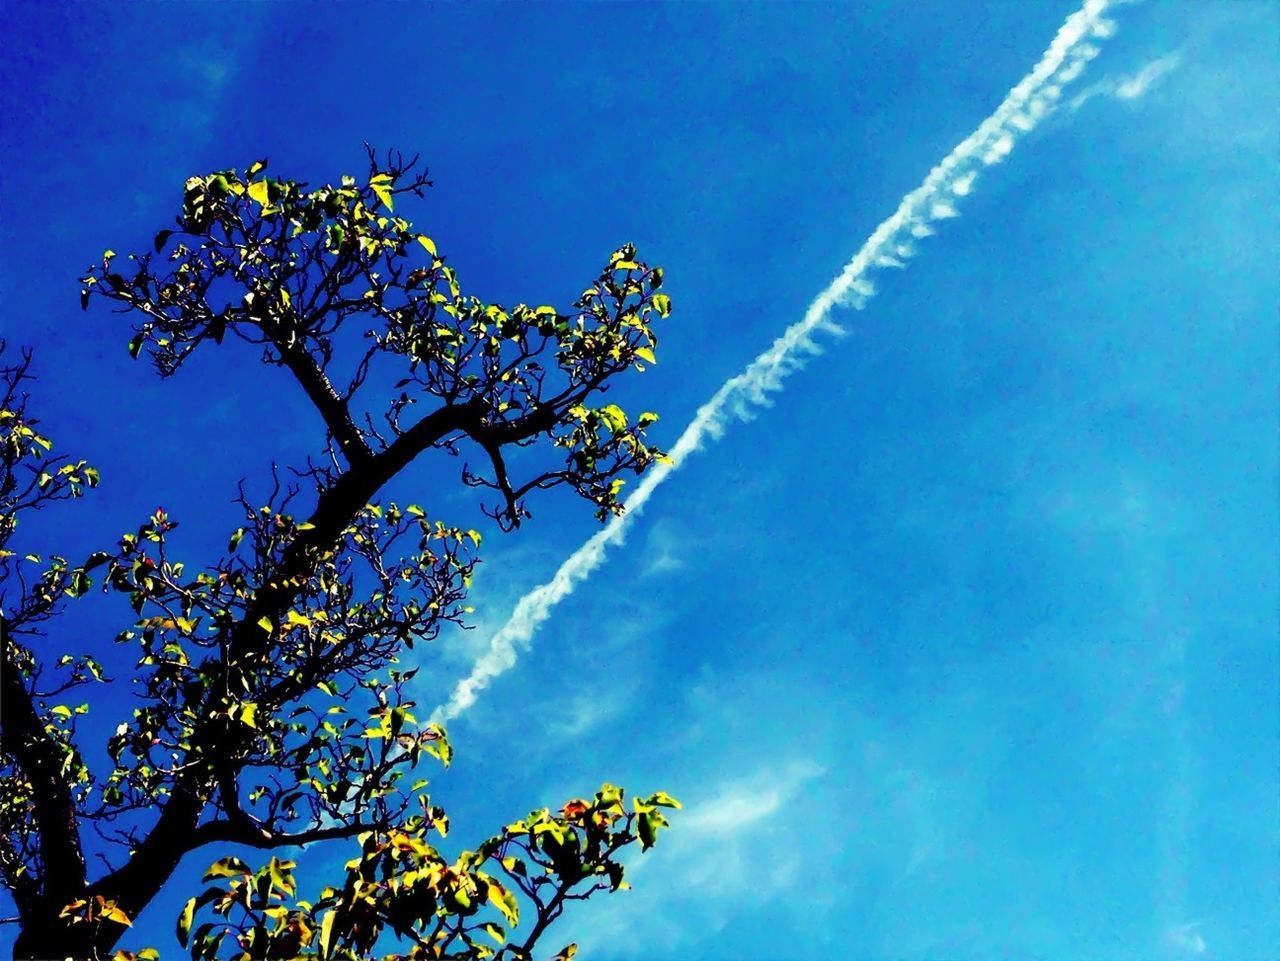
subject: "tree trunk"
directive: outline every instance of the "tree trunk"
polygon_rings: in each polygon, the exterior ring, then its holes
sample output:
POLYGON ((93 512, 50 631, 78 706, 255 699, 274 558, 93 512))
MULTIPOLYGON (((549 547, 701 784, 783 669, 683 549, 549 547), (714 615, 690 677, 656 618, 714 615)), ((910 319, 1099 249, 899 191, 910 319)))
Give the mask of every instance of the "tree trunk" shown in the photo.
POLYGON ((50 910, 35 918, 24 918, 21 929, 13 948, 13 961, 51 961, 65 959, 87 961, 107 957, 119 936, 113 929, 123 932, 123 928, 116 924, 92 925, 88 923, 70 924, 70 918, 58 918, 58 910, 50 910), (94 944, 94 927, 99 927, 99 933, 109 935, 107 944, 94 944))

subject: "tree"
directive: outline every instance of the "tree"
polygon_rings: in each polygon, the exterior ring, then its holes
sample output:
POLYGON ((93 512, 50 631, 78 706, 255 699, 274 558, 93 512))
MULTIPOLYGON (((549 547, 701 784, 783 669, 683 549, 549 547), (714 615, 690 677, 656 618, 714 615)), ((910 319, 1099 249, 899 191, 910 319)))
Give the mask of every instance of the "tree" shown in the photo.
POLYGON ((192 956, 364 958, 394 946, 405 957, 524 958, 569 902, 625 886, 619 851, 636 841, 647 850, 676 802, 662 791, 627 805, 622 790, 606 784, 595 797, 532 813, 450 861, 430 841, 449 821, 414 779, 425 756, 449 763, 450 748, 443 728, 417 720, 401 654, 462 619, 480 535, 381 498, 387 485, 427 452, 476 454, 486 466, 461 477, 496 501, 485 510, 507 531, 528 517, 527 496, 563 486, 591 501, 601 519, 619 511, 622 480, 665 456, 644 439, 653 413, 633 419, 600 397, 616 377, 654 361, 654 320, 670 312, 661 274, 623 246, 566 313, 547 306, 505 308, 462 294, 455 271, 395 208, 430 185, 415 160, 369 153, 369 176, 318 187, 266 176, 266 162, 188 179, 177 225, 156 234, 153 251, 120 259, 110 250, 83 277, 82 306, 100 297, 134 320, 130 353, 149 356, 162 379, 177 374, 193 354, 238 339, 261 351, 261 364, 291 374, 324 422, 326 441, 260 504, 240 489, 243 522, 230 534, 227 554, 197 571, 173 555, 174 520, 162 508, 114 546, 75 564, 60 556, 21 555, 10 547, 23 516, 84 495, 100 478, 85 462, 57 456, 29 408, 30 352, 0 363, 0 650, 0 870, 20 920, 15 957, 105 957, 190 853, 217 857, 176 924, 192 956), (100 663, 83 652, 58 650, 46 634, 69 603, 95 587, 129 602, 133 622, 115 638, 138 659, 132 680, 143 701, 132 717, 82 730, 75 688, 110 682, 100 663), (301 901, 293 863, 268 852, 349 838, 355 849, 344 876, 301 901), (98 770, 81 746, 101 730, 111 764, 98 770), (105 869, 94 875, 86 860, 86 827, 94 827, 105 869), (268 860, 255 866, 227 852, 232 844, 258 850, 268 860))

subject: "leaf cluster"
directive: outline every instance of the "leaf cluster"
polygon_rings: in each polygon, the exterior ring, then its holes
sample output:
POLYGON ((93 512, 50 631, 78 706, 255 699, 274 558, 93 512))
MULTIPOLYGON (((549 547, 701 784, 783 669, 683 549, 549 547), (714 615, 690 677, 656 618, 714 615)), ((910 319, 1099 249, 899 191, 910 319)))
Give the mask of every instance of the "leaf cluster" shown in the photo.
POLYGON ((325 425, 323 448, 258 500, 241 489, 225 555, 196 564, 180 555, 177 518, 161 507, 110 546, 75 564, 61 555, 25 554, 11 546, 22 517, 80 497, 100 482, 93 466, 58 454, 28 409, 29 352, 0 364, 0 871, 21 917, 18 956, 105 957, 189 853, 216 844, 269 851, 346 839, 360 845, 343 883, 298 902, 293 862, 274 856, 258 871, 233 858, 221 858, 184 914, 180 932, 196 957, 367 957, 392 937, 409 945, 410 957, 523 957, 571 901, 622 887, 621 848, 652 845, 674 800, 660 793, 625 808, 621 788, 535 814, 449 861, 427 839, 447 829, 447 816, 423 794, 422 760, 450 761, 452 750, 443 728, 420 721, 404 652, 463 621, 481 535, 385 497, 385 488, 421 456, 466 454, 461 480, 497 496, 487 511, 507 530, 530 516, 527 497, 561 486, 587 499, 602 519, 620 510, 623 482, 666 456, 644 438, 657 415, 630 416, 602 397, 616 377, 656 362, 654 322, 671 311, 660 268, 645 265, 630 245, 620 247, 567 311, 521 303, 509 308, 463 293, 455 269, 395 208, 430 184, 412 159, 370 154, 368 175, 318 187, 267 175, 267 161, 188 179, 175 225, 158 233, 151 251, 120 257, 110 250, 83 275, 82 302, 103 299, 134 321, 129 350, 169 378, 199 350, 242 341, 298 385, 325 425), (126 619, 112 664, 138 696, 132 715, 79 727, 90 705, 68 695, 84 685, 115 683, 99 662, 56 635, 58 613, 95 588, 117 599, 126 619), (82 835, 86 825, 98 834, 102 871, 91 872, 82 835), (522 942, 507 941, 522 904, 535 916, 522 942), (92 740, 109 764, 87 763, 84 742, 92 740))
POLYGON ((665 822, 659 810, 680 805, 662 792, 626 807, 623 789, 605 784, 592 800, 572 799, 560 811, 538 810, 450 861, 429 840, 432 831, 444 836, 448 827, 442 811, 420 795, 421 812, 391 830, 370 832, 360 838, 360 854, 346 863, 344 883, 323 888, 314 902, 297 898, 296 862, 273 858, 256 871, 239 858, 229 856, 211 865, 203 880, 211 885, 187 902, 178 921, 177 935, 195 961, 216 958, 233 943, 237 959, 280 958, 362 959, 373 956, 389 932, 409 951, 384 954, 384 961, 452 958, 526 960, 549 925, 559 917, 567 903, 627 887, 619 854, 636 840, 648 848, 665 822), (520 928, 522 902, 535 916, 529 928, 520 928))

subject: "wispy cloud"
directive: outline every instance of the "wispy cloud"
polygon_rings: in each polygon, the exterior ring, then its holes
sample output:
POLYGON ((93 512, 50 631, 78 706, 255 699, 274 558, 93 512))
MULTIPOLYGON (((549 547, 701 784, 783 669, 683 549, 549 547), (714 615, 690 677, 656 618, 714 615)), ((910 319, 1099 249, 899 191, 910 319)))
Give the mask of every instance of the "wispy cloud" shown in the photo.
POLYGON ((823 767, 815 762, 807 760, 792 763, 780 772, 771 770, 765 776, 752 780, 742 780, 725 785, 712 797, 680 815, 681 824, 700 844, 709 843, 712 836, 730 834, 735 835, 778 812, 784 804, 800 791, 806 782, 824 773, 823 767))
POLYGON ((687 564, 685 555, 687 547, 686 539, 666 523, 659 523, 651 528, 646 543, 646 555, 641 572, 645 576, 654 576, 673 573, 684 568, 687 564))
POLYGON ((1170 945, 1181 950, 1195 954, 1203 954, 1207 948, 1207 943, 1198 930, 1199 922, 1191 922, 1185 924, 1177 925, 1166 932, 1166 939, 1170 945))
POLYGON ((597 728, 618 715, 626 705, 626 699, 616 690, 611 690, 606 698, 600 691, 575 696, 561 712, 548 723, 548 741, 557 744, 580 737, 597 728))
MULTIPOLYGON (((1059 104, 1064 86, 1077 78, 1099 49, 1095 43, 1115 31, 1104 15, 1110 0, 1087 0, 1081 9, 1068 17, 1037 64, 1007 95, 995 111, 945 157, 876 229, 839 274, 811 303, 803 316, 740 373, 726 382, 698 411, 670 450, 676 466, 721 434, 731 419, 748 417, 819 349, 816 334, 840 332, 830 315, 839 307, 861 308, 875 292, 873 274, 882 267, 901 267, 916 251, 916 242, 934 233, 933 223, 956 216, 956 201, 969 193, 982 168, 998 163, 1059 104)), ((457 684, 448 702, 437 709, 432 720, 451 720, 469 708, 493 679, 510 669, 551 611, 602 563, 609 547, 621 543, 630 524, 656 490, 677 468, 665 465, 649 471, 627 503, 627 513, 612 520, 564 561, 551 580, 522 597, 506 625, 493 635, 488 649, 476 662, 470 674, 457 684)))
POLYGON ((1183 60, 1180 52, 1174 51, 1149 61, 1133 74, 1101 81, 1087 88, 1071 101, 1070 106, 1073 111, 1097 96, 1105 96, 1124 101, 1132 101, 1140 99, 1153 89, 1163 78, 1178 67, 1183 60))
POLYGON ((1159 80, 1178 66, 1181 61, 1181 55, 1175 52, 1156 59, 1143 66, 1137 73, 1118 83, 1115 89, 1115 96, 1120 99, 1131 100, 1144 96, 1159 80))
POLYGON ((810 852, 798 846, 794 816, 786 810, 791 805, 804 805, 804 798, 822 779, 826 768, 812 759, 798 759, 780 768, 768 766, 748 775, 733 775, 711 789, 704 800, 674 815, 680 829, 665 835, 653 851, 629 865, 627 875, 636 885, 624 898, 596 902, 576 917, 574 934, 587 952, 607 956, 612 952, 652 953, 687 946, 686 909, 696 904, 699 933, 714 932, 730 921, 730 908, 748 895, 757 903, 775 898, 795 884, 810 852), (662 884, 645 883, 649 874, 662 877, 662 884))

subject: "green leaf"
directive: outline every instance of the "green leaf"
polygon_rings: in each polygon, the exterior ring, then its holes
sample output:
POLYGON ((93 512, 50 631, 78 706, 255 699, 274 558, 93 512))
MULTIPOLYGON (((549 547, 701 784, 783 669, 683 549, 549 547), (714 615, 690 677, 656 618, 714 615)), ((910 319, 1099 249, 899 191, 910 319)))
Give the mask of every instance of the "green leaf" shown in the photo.
POLYGON ((659 828, 668 826, 668 822, 662 814, 656 810, 643 810, 638 817, 638 832, 641 842, 642 850, 647 850, 655 844, 659 828))
POLYGON ((446 767, 450 766, 453 755, 453 749, 447 737, 446 731, 440 724, 432 723, 427 725, 425 730, 429 737, 425 742, 425 748, 427 752, 441 761, 446 767))
POLYGON ((296 891, 296 880, 292 869, 297 865, 294 861, 283 860, 273 857, 268 865, 268 872, 273 884, 288 896, 292 896, 296 891))
POLYGON ((625 427, 626 423, 626 417, 625 413, 618 405, 610 404, 599 410, 599 414, 604 419, 610 430, 616 433, 625 427))
POLYGON ((670 297, 665 294, 655 294, 652 298, 652 303, 661 318, 669 316, 671 309, 671 304, 670 297))
POLYGON ((160 253, 167 242, 174 232, 173 230, 165 229, 157 232, 154 239, 154 248, 156 253, 160 253))
POLYGON ((57 705, 51 709, 51 713, 62 718, 70 718, 73 713, 71 709, 64 705, 57 705))
POLYGON ((238 528, 232 535, 229 541, 228 548, 228 552, 233 552, 237 549, 245 534, 245 528, 238 528))
POLYGON ((260 160, 256 161, 247 169, 246 174, 247 177, 251 177, 255 176, 267 167, 268 162, 268 158, 263 158, 260 160))
POLYGON ((80 597, 89 592, 92 585, 92 580, 83 569, 78 568, 72 572, 71 582, 66 589, 67 596, 76 597, 80 597))
POLYGON ((128 348, 130 356, 135 359, 139 356, 140 351, 145 338, 145 333, 139 332, 129 341, 128 348))

